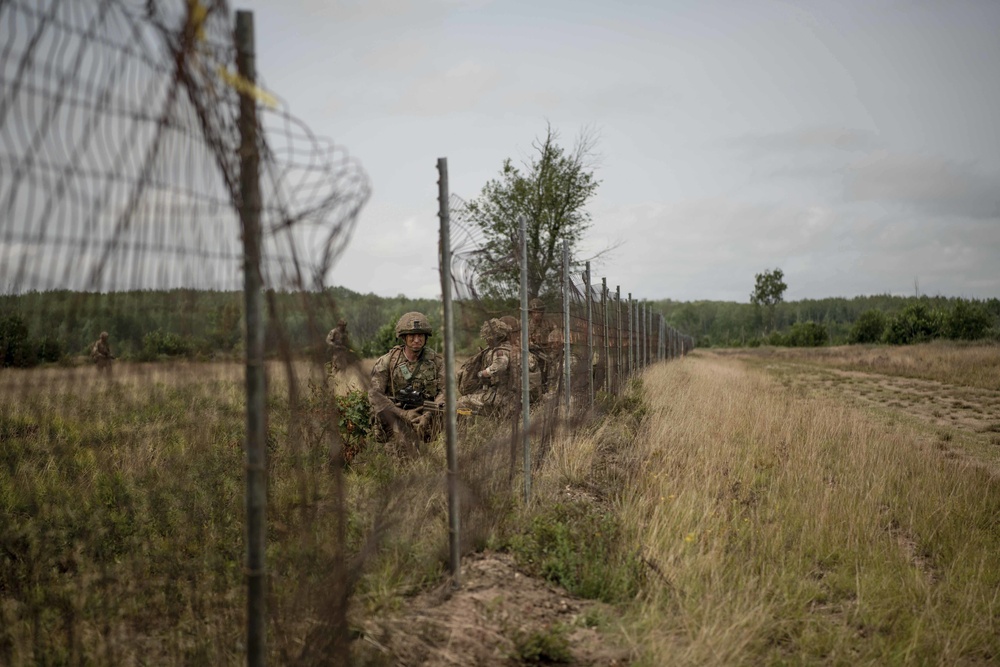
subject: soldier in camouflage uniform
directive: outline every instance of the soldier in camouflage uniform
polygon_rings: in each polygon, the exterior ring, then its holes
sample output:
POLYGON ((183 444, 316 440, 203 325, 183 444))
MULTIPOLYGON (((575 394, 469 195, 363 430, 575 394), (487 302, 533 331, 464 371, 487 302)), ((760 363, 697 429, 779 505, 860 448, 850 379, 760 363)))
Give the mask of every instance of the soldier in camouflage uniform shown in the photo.
POLYGON ((98 340, 93 343, 91 350, 91 357, 100 373, 105 373, 110 375, 112 362, 115 357, 112 355, 108 341, 109 333, 105 331, 100 334, 98 340))
MULTIPOLYGON (((521 349, 521 329, 519 319, 507 314, 499 319, 512 329, 508 339, 511 350, 511 369, 510 373, 515 393, 520 392, 522 354, 521 349)), ((542 394, 542 381, 541 364, 536 354, 530 351, 530 342, 529 344, 528 366, 529 390, 529 400, 533 402, 542 394)))
POLYGON ((372 370, 369 398, 374 416, 377 439, 385 443, 392 437, 412 454, 419 450, 418 442, 430 442, 437 434, 441 426, 440 411, 444 405, 444 358, 425 345, 432 332, 426 316, 418 312, 410 312, 403 315, 396 324, 395 334, 402 342, 377 360, 372 370))
POLYGON ((480 368, 475 374, 475 390, 462 396, 458 402, 458 409, 472 409, 484 414, 496 416, 506 416, 514 405, 513 380, 511 372, 516 366, 512 361, 512 350, 509 338, 511 331, 507 324, 498 319, 490 319, 483 323, 480 334, 488 346, 481 358, 480 368))
POLYGON ((554 387, 555 361, 558 357, 558 345, 553 346, 552 339, 553 333, 558 331, 558 327, 545 317, 545 309, 544 302, 538 298, 534 298, 529 303, 529 319, 528 326, 529 350, 535 360, 540 377, 539 386, 539 393, 543 393, 554 387))
POLYGON ((331 370, 334 374, 346 366, 348 362, 349 352, 349 342, 347 328, 347 324, 344 319, 340 319, 336 327, 329 332, 326 338, 327 345, 332 349, 331 370))

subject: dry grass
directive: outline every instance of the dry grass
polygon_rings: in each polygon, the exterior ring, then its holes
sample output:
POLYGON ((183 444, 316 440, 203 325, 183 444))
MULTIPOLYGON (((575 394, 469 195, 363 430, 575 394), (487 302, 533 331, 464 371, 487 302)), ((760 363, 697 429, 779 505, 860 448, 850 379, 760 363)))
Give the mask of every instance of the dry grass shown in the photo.
POLYGON ((645 462, 621 508, 621 516, 642 539, 643 553, 657 573, 644 592, 631 627, 637 644, 645 648, 645 664, 988 664, 999 657, 998 621, 1000 572, 1000 482, 983 469, 944 459, 927 434, 821 397, 795 395, 772 378, 730 359, 697 356, 650 369, 644 376, 649 413, 646 434, 639 444, 645 462))
POLYGON ((765 360, 771 358, 783 361, 796 361, 848 370, 937 381, 948 384, 1000 391, 1000 343, 965 343, 950 341, 935 341, 930 343, 905 346, 878 346, 860 345, 819 348, 766 348, 726 350, 724 354, 765 360))

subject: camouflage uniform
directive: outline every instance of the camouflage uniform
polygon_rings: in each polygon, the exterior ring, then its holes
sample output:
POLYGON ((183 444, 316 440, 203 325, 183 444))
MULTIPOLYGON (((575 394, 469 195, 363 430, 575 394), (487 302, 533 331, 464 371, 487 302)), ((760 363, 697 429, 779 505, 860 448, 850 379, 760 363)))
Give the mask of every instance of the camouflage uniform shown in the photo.
MULTIPOLYGON (((536 384, 538 388, 535 393, 539 394, 548 390, 554 378, 558 348, 558 344, 553 345, 554 336, 558 336, 559 328, 545 317, 544 304, 540 299, 534 298, 529 304, 529 315, 528 328, 529 350, 534 359, 539 378, 536 384)), ((533 370, 529 367, 529 373, 533 370)))
MULTIPOLYGON (((443 357, 428 347, 423 347, 415 361, 408 360, 405 353, 405 344, 396 346, 377 360, 372 370, 369 399, 374 417, 377 439, 385 443, 390 437, 403 435, 405 440, 415 438, 424 442, 432 441, 440 429, 440 413, 423 406, 424 400, 443 406, 445 379, 443 357), (414 402, 420 401, 418 405, 404 406, 401 399, 401 392, 409 391, 414 402)), ((424 316, 419 313, 406 313, 397 324, 397 337, 402 338, 408 333, 422 333, 429 337, 431 331, 424 316)))
MULTIPOLYGON (((475 370, 474 381, 475 390, 465 394, 458 400, 458 408, 472 409, 493 415, 506 415, 514 405, 513 379, 512 372, 517 366, 512 360, 512 349, 508 339, 510 335, 510 326, 496 318, 486 321, 481 330, 481 335, 488 344, 488 348, 482 353, 479 370, 464 368, 463 373, 470 373, 475 370)), ((468 386, 467 382, 459 383, 468 386)))
POLYGON ((108 341, 108 332, 102 332, 98 340, 93 343, 91 350, 91 357, 94 361, 99 372, 104 372, 110 374, 113 357, 108 341))
POLYGON ((331 329, 326 338, 326 344, 332 348, 331 371, 336 372, 347 365, 349 353, 349 342, 346 321, 342 319, 338 322, 337 328, 331 329))

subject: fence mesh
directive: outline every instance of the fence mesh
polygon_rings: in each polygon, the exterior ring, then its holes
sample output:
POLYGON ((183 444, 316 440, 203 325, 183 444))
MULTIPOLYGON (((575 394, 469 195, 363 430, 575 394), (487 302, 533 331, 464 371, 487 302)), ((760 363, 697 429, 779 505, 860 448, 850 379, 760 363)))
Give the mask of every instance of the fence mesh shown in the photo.
MULTIPOLYGON (((416 589, 439 576, 449 528, 442 509, 444 457, 440 438, 405 468, 390 445, 374 442, 366 393, 371 365, 400 313, 362 299, 348 310, 325 280, 347 244, 371 188, 364 170, 338 145, 314 135, 266 85, 238 75, 232 11, 217 0, 0 0, 0 396, 0 513, 12 520, 0 523, 0 591, 15 604, 0 604, 0 663, 234 662, 245 654, 243 483, 246 430, 244 264, 241 181, 249 152, 259 161, 267 385, 268 603, 269 657, 282 663, 335 664, 349 659, 351 630, 377 614, 395 589, 416 589), (255 145, 247 147, 241 100, 256 101, 255 145), (343 317, 364 340, 337 339, 330 327, 343 317)), ((482 324, 504 318, 510 357, 504 407, 492 413, 481 400, 460 422, 462 553, 481 546, 519 495, 520 315, 523 308, 518 287, 499 279, 520 261, 517 238, 498 243, 471 219, 461 198, 452 197, 450 210, 456 314, 455 346, 463 363, 488 347, 482 324)), ((681 342, 646 324, 640 340, 635 308, 583 279, 576 261, 567 281, 555 276, 530 312, 529 372, 534 466, 541 466, 553 433, 580 424, 596 401, 619 394, 643 364, 680 354, 681 342)))

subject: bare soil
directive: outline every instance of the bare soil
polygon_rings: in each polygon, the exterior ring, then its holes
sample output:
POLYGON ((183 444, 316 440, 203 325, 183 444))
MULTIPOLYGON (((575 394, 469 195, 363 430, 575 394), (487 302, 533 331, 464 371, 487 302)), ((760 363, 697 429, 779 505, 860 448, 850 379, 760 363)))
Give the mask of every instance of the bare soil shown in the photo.
POLYGON ((592 619, 607 618, 612 612, 602 603, 577 599, 559 588, 519 572, 512 556, 502 553, 486 552, 469 556, 462 561, 461 586, 455 589, 449 581, 409 601, 401 612, 390 617, 369 621, 358 651, 367 658, 377 662, 380 657, 394 665, 483 665, 556 664, 544 655, 531 654, 530 646, 538 646, 538 638, 563 637, 568 655, 557 664, 588 666, 622 666, 630 664, 630 653, 625 649, 613 646, 591 624, 592 619))

